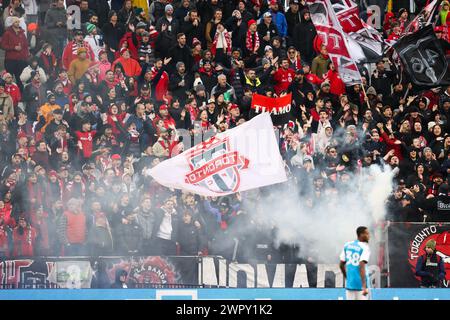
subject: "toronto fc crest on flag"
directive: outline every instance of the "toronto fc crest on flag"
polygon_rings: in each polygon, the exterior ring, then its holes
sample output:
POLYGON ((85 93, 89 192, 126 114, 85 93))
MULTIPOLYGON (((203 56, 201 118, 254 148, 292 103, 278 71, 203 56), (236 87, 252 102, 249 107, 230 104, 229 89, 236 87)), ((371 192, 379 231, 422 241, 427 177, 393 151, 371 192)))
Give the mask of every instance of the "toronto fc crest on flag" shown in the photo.
POLYGON ((239 189, 240 183, 240 171, 248 168, 249 160, 240 155, 238 151, 231 151, 228 138, 221 139, 216 137, 213 137, 208 140, 198 145, 190 152, 186 156, 190 164, 191 171, 186 174, 186 183, 203 186, 203 187, 218 193, 225 192, 235 192, 239 189))
POLYGON ((274 130, 274 125, 268 112, 265 112, 234 128, 218 134, 211 138, 194 146, 175 157, 165 160, 149 170, 148 174, 160 184, 166 187, 179 189, 205 196, 221 196, 287 181, 287 177, 274 130))

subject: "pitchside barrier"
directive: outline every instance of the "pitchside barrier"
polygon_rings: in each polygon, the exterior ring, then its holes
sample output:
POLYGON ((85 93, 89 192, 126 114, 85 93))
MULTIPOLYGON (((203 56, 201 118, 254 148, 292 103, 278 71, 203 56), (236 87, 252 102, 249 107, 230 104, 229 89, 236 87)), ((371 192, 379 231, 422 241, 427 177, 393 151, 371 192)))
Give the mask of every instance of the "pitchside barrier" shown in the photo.
MULTIPOLYGON (((125 269, 128 273, 127 284, 129 288, 140 289, 254 288, 342 288, 344 284, 343 276, 337 263, 326 264, 300 263, 274 264, 256 263, 237 263, 215 256, 198 257, 186 256, 163 257, 159 256, 145 256, 142 257, 57 257, 25 258, 0 262, 0 289, 54 289, 58 288, 89 289, 109 288, 114 281, 117 269, 125 269)), ((437 252, 443 259, 446 267, 446 277, 441 286, 448 289, 450 280, 450 224, 438 223, 388 223, 384 230, 384 251, 383 272, 387 277, 382 278, 380 267, 376 265, 369 265, 369 274, 372 288, 388 287, 393 288, 419 288, 419 280, 415 275, 415 268, 418 257, 423 254, 426 242, 431 239, 435 239, 437 252)), ((377 253, 373 253, 374 260, 377 253)), ((337 291, 330 291, 332 295, 337 291)))
MULTIPOLYGON (((84 289, 76 290, 60 289, 56 290, 48 289, 24 290, 15 289, 11 290, 0 290, 0 300, 118 300, 234 300, 345 300, 345 289, 310 289, 306 290, 292 289, 158 289, 84 289)), ((448 289, 371 289, 370 292, 372 300, 450 300, 450 294, 448 289)))

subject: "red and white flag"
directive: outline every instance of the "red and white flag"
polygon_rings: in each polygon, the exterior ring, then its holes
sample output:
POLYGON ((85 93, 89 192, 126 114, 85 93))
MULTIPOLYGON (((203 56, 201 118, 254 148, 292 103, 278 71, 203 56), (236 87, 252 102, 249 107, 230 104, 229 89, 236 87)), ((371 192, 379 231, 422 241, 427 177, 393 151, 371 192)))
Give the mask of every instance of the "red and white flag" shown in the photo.
POLYGON ((337 18, 347 39, 348 49, 351 56, 356 63, 361 63, 376 62, 383 56, 383 39, 380 33, 371 26, 365 23, 359 16, 358 6, 352 1, 348 0, 343 0, 341 1, 335 1, 332 5, 337 18))
POLYGON ((176 157, 166 160, 149 170, 149 175, 162 185, 171 188, 179 189, 205 196, 220 196, 287 181, 284 165, 278 146, 271 119, 269 113, 262 113, 249 121, 237 127, 218 134, 211 138, 185 151, 176 157))
POLYGON ((321 40, 322 44, 326 46, 331 60, 338 71, 341 78, 346 85, 358 84, 362 82, 359 71, 355 62, 355 58, 350 53, 347 39, 340 22, 337 17, 334 8, 329 0, 307 0, 312 20, 315 26, 318 36, 321 40))

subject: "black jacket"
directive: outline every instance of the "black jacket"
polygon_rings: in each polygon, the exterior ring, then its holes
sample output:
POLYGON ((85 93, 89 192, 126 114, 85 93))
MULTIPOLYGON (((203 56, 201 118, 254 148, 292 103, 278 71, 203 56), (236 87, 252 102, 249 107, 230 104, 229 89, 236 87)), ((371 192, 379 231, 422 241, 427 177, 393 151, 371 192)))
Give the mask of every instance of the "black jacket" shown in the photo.
POLYGON ((192 87, 192 78, 190 74, 185 72, 185 76, 181 76, 177 71, 176 73, 174 73, 170 76, 169 89, 172 92, 173 96, 178 98, 183 102, 183 104, 186 99, 186 91, 190 90, 192 87), (184 86, 179 86, 179 84, 184 78, 184 86))
POLYGON ((302 59, 310 63, 311 63, 315 55, 314 47, 313 45, 313 41, 317 33, 314 25, 311 20, 307 21, 303 21, 296 26, 294 30, 293 38, 294 46, 301 54, 302 59))
POLYGON ((202 228, 198 229, 193 223, 187 224, 181 221, 178 227, 178 233, 177 240, 180 245, 180 255, 197 255, 199 251, 201 251, 205 246, 206 242, 204 233, 202 228))
POLYGON ((294 33, 295 26, 299 24, 301 20, 301 16, 300 9, 297 13, 293 13, 290 8, 285 14, 286 22, 287 20, 288 30, 288 36, 292 37, 294 33))
POLYGON ((176 72, 176 68, 175 67, 178 61, 179 62, 184 62, 186 68, 186 72, 188 72, 188 73, 192 70, 193 64, 193 58, 192 56, 190 47, 186 46, 185 45, 182 49, 178 44, 170 49, 170 57, 172 57, 172 59, 169 65, 169 70, 170 68, 172 72, 176 72))

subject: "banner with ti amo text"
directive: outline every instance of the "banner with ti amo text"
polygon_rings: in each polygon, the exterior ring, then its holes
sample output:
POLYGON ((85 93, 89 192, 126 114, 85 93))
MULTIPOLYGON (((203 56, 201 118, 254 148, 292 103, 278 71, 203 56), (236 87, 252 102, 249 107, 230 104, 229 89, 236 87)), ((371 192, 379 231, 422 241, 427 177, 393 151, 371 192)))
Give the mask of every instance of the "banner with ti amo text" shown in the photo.
POLYGON ((275 126, 282 126, 287 123, 291 120, 292 98, 292 93, 280 97, 274 98, 265 96, 254 93, 252 97, 251 109, 250 116, 252 117, 259 114, 264 113, 269 113, 271 117, 272 121, 275 126))
POLYGON ((341 78, 346 85, 360 84, 362 81, 358 68, 355 62, 355 57, 352 56, 348 46, 346 36, 336 15, 335 10, 330 0, 307 0, 307 2, 311 15, 312 20, 322 44, 326 46, 330 58, 334 65, 338 71, 341 78))
POLYGON ((450 66, 434 32, 432 25, 428 25, 412 34, 404 36, 394 44, 394 48, 400 58, 406 72, 412 83, 418 86, 431 88, 433 87, 450 85, 450 66))
POLYGON ((280 154, 271 119, 269 113, 262 113, 249 121, 215 136, 187 150, 173 158, 166 160, 149 170, 149 175, 162 185, 171 188, 179 189, 205 196, 221 196, 287 181, 283 160, 280 154))
POLYGON ((418 258, 425 253, 425 247, 428 240, 435 239, 437 254, 441 256, 445 264, 446 278, 442 283, 443 287, 450 288, 450 224, 438 223, 391 223, 388 229, 389 270, 389 277, 390 287, 399 288, 418 288, 420 285, 420 278, 415 276, 415 270, 418 258))

